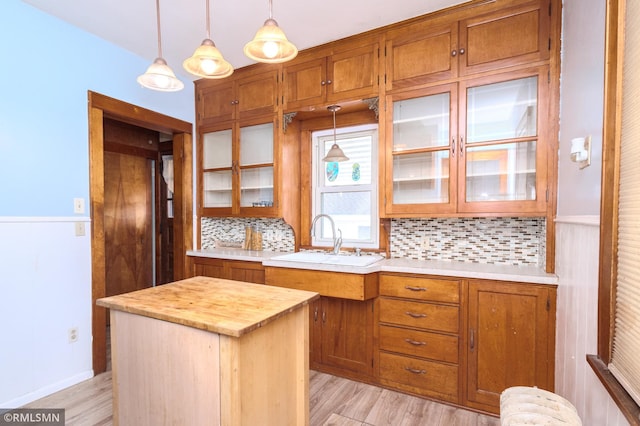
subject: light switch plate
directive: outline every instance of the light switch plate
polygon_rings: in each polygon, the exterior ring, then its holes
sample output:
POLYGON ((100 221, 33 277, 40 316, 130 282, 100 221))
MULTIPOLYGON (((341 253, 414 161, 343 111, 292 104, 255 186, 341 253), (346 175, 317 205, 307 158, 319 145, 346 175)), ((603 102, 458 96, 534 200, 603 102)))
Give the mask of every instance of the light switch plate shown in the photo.
POLYGON ((79 214, 83 214, 85 211, 85 203, 83 198, 74 198, 74 213, 79 214))
POLYGON ((85 223, 83 222, 75 222, 75 235, 78 236, 85 236, 85 223))

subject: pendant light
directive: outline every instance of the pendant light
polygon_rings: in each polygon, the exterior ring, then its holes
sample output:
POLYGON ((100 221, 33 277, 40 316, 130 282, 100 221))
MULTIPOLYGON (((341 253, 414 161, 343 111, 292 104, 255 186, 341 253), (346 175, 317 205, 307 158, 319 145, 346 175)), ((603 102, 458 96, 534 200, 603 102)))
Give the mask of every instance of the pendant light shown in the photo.
POLYGON ((160 20, 160 15, 159 0, 156 0, 157 22, 158 56, 143 75, 140 75, 137 79, 138 83, 147 88, 160 91, 178 91, 183 89, 184 85, 175 75, 162 56, 160 20))
POLYGON ((328 110, 333 112, 333 122, 334 138, 334 142, 331 148, 327 154, 321 161, 328 162, 339 162, 348 161, 349 159, 344 153, 338 145, 336 135, 336 111, 338 111, 342 108, 338 105, 331 105, 327 107, 328 110))
POLYGON ((210 36, 210 25, 209 0, 206 0, 206 38, 199 47, 195 50, 194 54, 183 62, 183 66, 186 71, 196 76, 204 78, 215 79, 224 78, 230 76, 234 71, 232 65, 224 59, 222 55, 215 45, 210 36))
POLYGON ((246 44, 244 48, 244 52, 247 57, 258 62, 269 63, 280 63, 288 61, 296 57, 298 50, 292 43, 288 41, 284 33, 279 27, 277 23, 272 16, 272 0, 269 0, 269 17, 261 28, 257 32, 253 40, 246 44))

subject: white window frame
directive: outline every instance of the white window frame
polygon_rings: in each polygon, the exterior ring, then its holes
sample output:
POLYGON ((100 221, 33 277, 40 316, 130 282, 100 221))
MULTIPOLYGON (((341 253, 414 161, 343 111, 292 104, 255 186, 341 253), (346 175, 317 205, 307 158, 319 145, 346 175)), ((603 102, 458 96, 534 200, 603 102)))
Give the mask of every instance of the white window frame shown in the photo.
MULTIPOLYGON (((321 151, 322 143, 329 138, 333 142, 333 129, 312 132, 312 218, 320 214, 321 198, 323 193, 336 193, 354 191, 370 191, 371 207, 371 239, 366 241, 343 238, 342 247, 355 248, 379 249, 379 241, 378 176, 378 143, 379 137, 377 124, 367 124, 336 129, 336 139, 339 146, 340 140, 360 136, 371 136, 372 140, 371 165, 371 183, 336 187, 319 187, 319 182, 324 182, 325 167, 321 159, 325 156, 321 151)), ((321 247, 333 247, 333 241, 329 238, 322 238, 322 234, 318 229, 312 237, 311 245, 321 247)), ((330 226, 327 222, 316 226, 330 226)), ((336 233, 338 233, 339 224, 336 224, 336 233)))

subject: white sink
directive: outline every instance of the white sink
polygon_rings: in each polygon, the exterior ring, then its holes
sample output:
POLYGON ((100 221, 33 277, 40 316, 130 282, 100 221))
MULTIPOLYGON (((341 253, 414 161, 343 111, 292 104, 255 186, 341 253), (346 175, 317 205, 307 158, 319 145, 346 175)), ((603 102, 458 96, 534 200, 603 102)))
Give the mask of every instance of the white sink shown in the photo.
POLYGON ((351 266, 359 266, 361 267, 368 266, 383 259, 385 257, 378 255, 364 255, 360 256, 350 255, 338 255, 325 253, 309 252, 297 252, 273 257, 270 260, 279 261, 284 261, 297 262, 312 263, 329 264, 351 266))

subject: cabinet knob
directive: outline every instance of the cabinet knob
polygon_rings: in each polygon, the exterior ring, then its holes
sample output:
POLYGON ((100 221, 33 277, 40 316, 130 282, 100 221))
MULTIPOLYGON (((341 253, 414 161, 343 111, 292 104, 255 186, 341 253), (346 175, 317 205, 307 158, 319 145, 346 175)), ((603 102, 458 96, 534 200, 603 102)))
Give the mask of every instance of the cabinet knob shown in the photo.
POLYGON ((453 57, 455 57, 457 54, 458 53, 457 50, 452 50, 451 55, 453 57))
POLYGON ((464 48, 460 48, 459 51, 460 55, 464 55, 465 54, 465 50, 464 48))
POLYGON ((328 85, 332 84, 332 80, 327 80, 326 84, 328 85))
POLYGON ((327 84, 326 83, 325 81, 321 81, 321 85, 323 86, 327 84))

